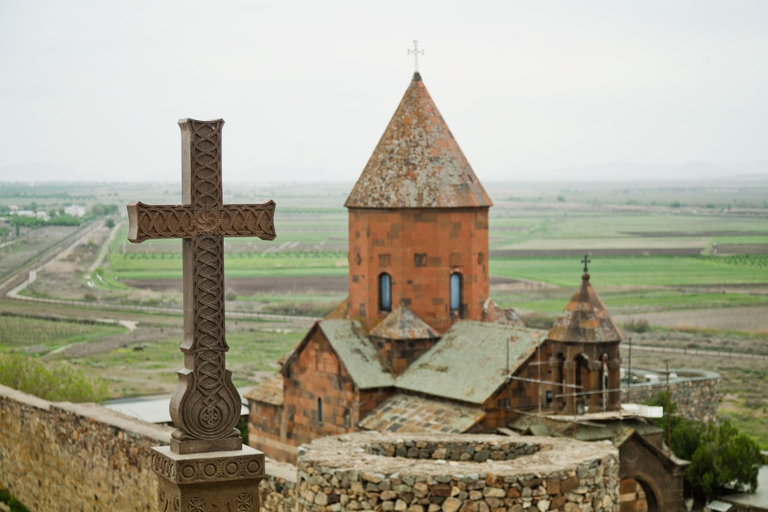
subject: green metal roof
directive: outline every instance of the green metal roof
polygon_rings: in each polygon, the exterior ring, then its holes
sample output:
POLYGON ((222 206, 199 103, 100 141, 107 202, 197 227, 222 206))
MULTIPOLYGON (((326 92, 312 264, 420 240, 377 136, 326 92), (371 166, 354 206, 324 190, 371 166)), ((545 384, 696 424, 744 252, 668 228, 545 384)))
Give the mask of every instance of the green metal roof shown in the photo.
POLYGON ((462 321, 454 324, 436 345, 410 366, 397 380, 397 388, 481 405, 503 384, 507 375, 513 373, 532 354, 544 339, 544 332, 532 329, 469 321, 462 321), (509 350, 509 365, 507 365, 507 346, 509 350))
POLYGON ((385 368, 382 364, 377 350, 368 338, 366 332, 358 321, 330 319, 318 322, 323 334, 339 357, 342 363, 359 389, 366 389, 393 386, 394 378, 385 368))

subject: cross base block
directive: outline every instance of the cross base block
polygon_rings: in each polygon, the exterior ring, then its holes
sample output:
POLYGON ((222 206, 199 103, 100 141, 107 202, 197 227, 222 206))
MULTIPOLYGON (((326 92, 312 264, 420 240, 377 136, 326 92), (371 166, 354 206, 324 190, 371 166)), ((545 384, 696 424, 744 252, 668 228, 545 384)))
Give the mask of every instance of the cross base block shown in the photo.
POLYGON ((160 479, 159 508, 160 512, 184 511, 205 512, 223 510, 238 512, 256 512, 260 511, 259 484, 264 475, 264 453, 244 445, 241 450, 190 454, 180 454, 172 452, 169 446, 152 447, 152 469, 160 479))
POLYGON ((236 451, 242 449, 242 438, 240 433, 237 429, 233 429, 226 437, 215 439, 196 439, 179 429, 176 429, 171 436, 170 447, 173 452, 179 454, 186 454, 231 451, 236 451))

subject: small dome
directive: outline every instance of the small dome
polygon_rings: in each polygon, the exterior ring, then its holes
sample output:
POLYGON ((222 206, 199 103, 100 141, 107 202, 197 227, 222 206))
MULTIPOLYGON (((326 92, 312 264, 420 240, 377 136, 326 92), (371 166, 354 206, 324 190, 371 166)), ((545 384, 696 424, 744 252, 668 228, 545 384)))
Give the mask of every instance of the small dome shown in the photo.
POLYGON ((548 340, 568 343, 603 342, 620 342, 624 337, 595 291, 591 286, 589 280, 591 276, 587 273, 583 273, 581 286, 568 303, 564 311, 556 320, 548 335, 548 340))

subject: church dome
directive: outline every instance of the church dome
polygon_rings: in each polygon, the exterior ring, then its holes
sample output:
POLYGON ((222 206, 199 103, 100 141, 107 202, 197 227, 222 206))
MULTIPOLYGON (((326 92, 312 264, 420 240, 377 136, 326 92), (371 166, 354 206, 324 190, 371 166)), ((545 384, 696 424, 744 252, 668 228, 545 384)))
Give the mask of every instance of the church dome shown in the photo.
POLYGON ((396 111, 345 204, 349 208, 441 208, 490 207, 492 203, 453 136, 426 89, 419 73, 415 74, 396 111))

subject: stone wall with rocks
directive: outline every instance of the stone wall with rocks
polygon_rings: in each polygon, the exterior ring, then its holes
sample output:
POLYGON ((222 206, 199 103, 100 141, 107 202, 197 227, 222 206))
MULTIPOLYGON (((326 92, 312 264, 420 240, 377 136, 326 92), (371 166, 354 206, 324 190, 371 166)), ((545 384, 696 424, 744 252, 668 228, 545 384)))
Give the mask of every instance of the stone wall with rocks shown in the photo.
POLYGON ((31 510, 62 511, 148 511, 157 509, 158 479, 151 470, 149 451, 152 445, 169 444, 171 429, 148 424, 127 418, 99 406, 89 404, 51 403, 0 385, 0 484, 31 510))
POLYGON ((619 469, 618 452, 610 442, 585 443, 568 439, 517 437, 486 435, 443 435, 375 434, 363 433, 315 440, 299 458, 298 509, 304 512, 334 512, 368 510, 387 512, 584 512, 619 511, 619 469), (507 456, 516 459, 514 464, 507 463, 507 456))
MULTIPOLYGON (((150 447, 169 444, 171 428, 148 424, 119 414, 94 404, 52 403, 0 385, 0 484, 29 509, 35 511, 156 511, 158 504, 158 479, 151 469, 150 447)), ((278 463, 268 459, 266 465, 266 475, 260 486, 263 512, 294 512, 296 504, 297 470, 295 466, 278 463)))
MULTIPOLYGON (((669 384, 671 401, 677 403, 677 414, 688 419, 704 423, 708 423, 716 418, 720 399, 722 395, 719 388, 720 375, 716 372, 701 370, 684 370, 674 369, 670 371, 677 373, 677 378, 671 379, 669 384)), ((622 403, 645 403, 666 390, 665 376, 662 372, 658 383, 634 384, 630 390, 622 389, 622 403)), ((632 370, 634 375, 642 374, 642 370, 632 370)))
MULTIPOLYGON (((263 512, 334 512, 378 509, 385 512, 475 512, 618 511, 618 451, 609 443, 586 443, 565 439, 493 436, 403 436, 380 434, 354 434, 314 441, 300 458, 300 468, 267 460, 266 475, 260 486, 263 512)), ((138 421, 93 404, 51 403, 0 385, 0 484, 31 510, 72 511, 153 511, 157 508, 158 481, 151 469, 150 447, 169 443, 171 429, 138 421)))

